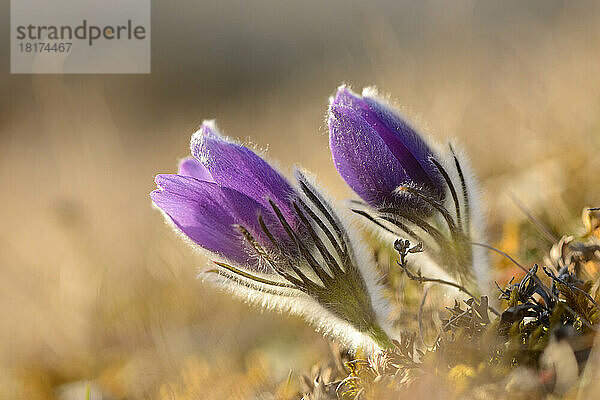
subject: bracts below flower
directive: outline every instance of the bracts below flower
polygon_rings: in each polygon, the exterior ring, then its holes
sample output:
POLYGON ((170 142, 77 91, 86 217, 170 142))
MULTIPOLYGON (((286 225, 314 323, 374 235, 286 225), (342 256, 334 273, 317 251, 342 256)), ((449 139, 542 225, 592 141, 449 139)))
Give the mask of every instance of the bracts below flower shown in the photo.
POLYGON ((249 149, 220 136, 212 123, 208 122, 192 137, 191 150, 193 157, 181 162, 178 175, 157 175, 156 182, 159 188, 151 194, 153 201, 171 223, 198 247, 208 250, 216 266, 212 280, 224 286, 237 295, 264 306, 302 315, 321 330, 340 339, 351 348, 364 347, 368 352, 392 346, 385 302, 380 294, 373 262, 347 230, 347 226, 325 198, 302 172, 296 171, 297 188, 293 186, 265 161, 249 149))

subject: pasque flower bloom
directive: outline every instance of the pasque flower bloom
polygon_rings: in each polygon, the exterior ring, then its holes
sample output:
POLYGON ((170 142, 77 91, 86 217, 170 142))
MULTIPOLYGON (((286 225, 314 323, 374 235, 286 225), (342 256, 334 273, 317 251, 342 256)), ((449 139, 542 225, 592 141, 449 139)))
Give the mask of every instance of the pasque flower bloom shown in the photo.
POLYGON ((416 132, 397 112, 378 97, 373 89, 365 89, 361 97, 342 85, 330 100, 328 117, 330 148, 335 166, 342 177, 365 203, 353 202, 353 211, 367 218, 383 230, 423 242, 426 248, 425 261, 475 289, 485 289, 487 279, 485 253, 471 245, 472 240, 480 238, 483 222, 476 211, 477 199, 474 180, 464 160, 450 147, 446 152, 427 142, 425 137, 416 132))
POLYGON ((348 184, 365 202, 374 207, 396 206, 417 208, 416 200, 396 193, 396 189, 402 185, 413 185, 424 190, 438 200, 443 200, 446 191, 442 175, 431 160, 436 157, 430 146, 402 119, 392 110, 375 98, 368 96, 358 96, 346 87, 341 86, 331 101, 329 111, 330 146, 334 163, 340 174, 348 184))
POLYGON ((178 174, 157 175, 156 180, 158 188, 150 194, 154 204, 163 211, 167 219, 197 247, 207 250, 216 263, 215 280, 235 293, 266 307, 282 309, 304 316, 319 328, 340 338, 353 347, 366 345, 372 349, 390 347, 384 304, 378 288, 372 262, 349 232, 338 214, 305 174, 299 171, 295 173, 297 185, 293 185, 263 159, 249 149, 221 136, 212 122, 206 122, 192 137, 190 148, 193 157, 181 161, 178 174))

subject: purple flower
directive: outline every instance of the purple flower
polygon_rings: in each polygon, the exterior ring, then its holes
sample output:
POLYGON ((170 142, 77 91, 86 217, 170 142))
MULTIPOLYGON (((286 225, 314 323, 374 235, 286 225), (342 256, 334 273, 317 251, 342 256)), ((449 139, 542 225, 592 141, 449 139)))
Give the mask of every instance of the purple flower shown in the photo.
POLYGON ((437 168, 430 160, 436 156, 424 140, 393 110, 374 97, 357 95, 343 85, 330 102, 328 121, 331 153, 337 170, 351 188, 366 202, 373 207, 421 208, 416 199, 400 195, 395 190, 401 186, 412 186, 424 191, 438 200, 443 200, 445 193, 445 184, 437 168))
POLYGON ((298 220, 293 211, 292 202, 297 195, 289 183, 263 159, 247 148, 229 141, 217 134, 212 123, 205 123, 192 139, 191 151, 195 158, 186 158, 179 164, 179 174, 164 174, 156 176, 156 183, 159 188, 151 193, 152 200, 188 238, 205 249, 235 263, 256 269, 270 269, 259 265, 259 260, 245 243, 240 230, 241 225, 262 246, 273 249, 273 244, 260 225, 259 216, 264 223, 271 225, 270 231, 281 245, 279 249, 293 253, 297 250, 276 219, 270 201, 276 206, 293 229, 298 230, 298 220))
POLYGON ((384 328, 387 324, 383 316, 386 311, 375 307, 383 304, 369 260, 360 252, 333 208, 302 172, 296 171, 297 188, 291 185, 283 176, 250 149, 228 140, 218 134, 211 122, 204 124, 192 137, 190 148, 193 158, 184 159, 179 165, 179 174, 163 174, 156 177, 157 189, 150 194, 153 202, 180 231, 193 242, 216 256, 217 280, 237 294, 246 294, 248 299, 267 307, 274 307, 304 316, 321 329, 336 335, 354 347, 365 344, 380 348, 391 347, 392 343, 384 328))
POLYGON ((437 268, 476 291, 487 284, 487 271, 476 268, 486 264, 486 258, 470 243, 480 237, 484 223, 472 209, 478 205, 474 179, 465 160, 449 145, 448 152, 437 154, 426 142, 397 112, 372 95, 373 91, 366 89, 361 97, 342 85, 330 102, 328 121, 331 153, 337 170, 348 184, 368 205, 353 202, 352 211, 368 219, 379 229, 396 235, 400 235, 422 244, 425 250, 426 264, 437 268))

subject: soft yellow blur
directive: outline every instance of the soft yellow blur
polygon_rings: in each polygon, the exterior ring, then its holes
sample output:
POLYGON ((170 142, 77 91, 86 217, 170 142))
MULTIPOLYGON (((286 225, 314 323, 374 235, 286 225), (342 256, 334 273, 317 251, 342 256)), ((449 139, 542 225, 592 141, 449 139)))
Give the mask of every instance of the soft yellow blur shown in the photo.
MULTIPOLYGON (((224 133, 264 149, 287 173, 295 162, 319 174, 321 182, 340 200, 351 195, 331 164, 327 143, 325 116, 328 97, 342 81, 356 89, 375 84, 400 107, 416 125, 442 143, 450 139, 464 145, 480 178, 490 222, 490 242, 507 244, 510 252, 530 262, 550 248, 511 201, 511 192, 555 233, 579 233, 581 208, 600 205, 600 7, 581 2, 536 1, 382 2, 260 2, 153 2, 151 76, 10 75, 2 63, 0 100, 0 398, 59 399, 109 398, 114 399, 229 399, 258 397, 271 392, 284 399, 298 390, 298 376, 329 357, 328 342, 298 319, 259 311, 230 298, 194 278, 207 261, 196 255, 166 226, 148 198, 155 173, 175 171, 178 159, 187 155, 189 136, 204 118, 216 118, 224 133)), ((509 268, 498 258, 493 259, 500 268, 509 268)), ((507 280, 511 271, 497 274, 507 280)))

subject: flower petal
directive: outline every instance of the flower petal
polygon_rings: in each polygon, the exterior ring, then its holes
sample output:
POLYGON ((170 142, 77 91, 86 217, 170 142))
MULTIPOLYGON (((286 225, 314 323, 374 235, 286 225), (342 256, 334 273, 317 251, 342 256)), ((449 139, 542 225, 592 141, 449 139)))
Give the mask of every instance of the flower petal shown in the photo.
POLYGON ((443 198, 444 186, 442 178, 430 159, 434 154, 420 136, 392 110, 374 98, 358 96, 345 87, 341 87, 331 102, 329 115, 330 145, 336 167, 340 173, 358 195, 373 206, 396 204, 406 201, 392 193, 398 186, 409 183, 418 185, 443 198))
POLYGON ((206 167, 193 157, 189 157, 182 160, 179 165, 178 174, 181 175, 193 177, 201 181, 214 182, 212 176, 206 167))
POLYGON ((223 206, 228 202, 220 187, 215 183, 200 181, 192 177, 170 174, 156 176, 156 182, 159 188, 151 193, 151 197, 154 203, 167 214, 176 226, 193 241, 202 247, 223 257, 243 265, 248 264, 249 256, 245 251, 241 237, 234 227, 236 221, 230 210, 223 206))
POLYGON ((434 155, 431 150, 421 137, 405 121, 401 119, 391 110, 382 104, 373 99, 366 97, 363 99, 368 106, 371 112, 366 119, 372 124, 375 124, 375 129, 380 136, 385 142, 390 150, 394 155, 402 164, 406 172, 414 182, 421 184, 436 190, 440 196, 444 193, 443 186, 443 182, 439 172, 430 160, 434 155))
POLYGON ((297 251, 296 246, 289 237, 274 214, 272 210, 267 208, 253 199, 234 189, 221 187, 222 194, 226 200, 224 204, 235 218, 236 224, 244 226, 263 247, 271 251, 276 251, 275 247, 261 227, 259 221, 259 214, 263 219, 264 223, 277 242, 279 249, 289 254, 295 254, 297 251))
POLYGON ((160 189, 153 191, 151 197, 155 204, 165 212, 179 229, 193 241, 202 247, 242 266, 256 268, 258 264, 256 257, 250 257, 247 251, 248 245, 235 226, 241 225, 248 230, 261 245, 272 251, 273 246, 266 234, 262 231, 258 219, 258 214, 262 216, 282 250, 292 254, 296 251, 295 246, 270 211, 249 197, 233 189, 221 187, 213 182, 201 181, 192 177, 172 174, 156 176, 156 182, 160 189))
POLYGON ((373 130, 370 125, 351 108, 343 106, 331 106, 329 120, 330 137, 329 138, 332 155, 335 166, 342 177, 347 183, 363 200, 376 207, 394 204, 397 202, 393 191, 408 178, 402 166, 393 155, 384 142, 373 130))
POLYGON ((219 135, 210 127, 204 126, 193 135, 190 146, 192 153, 210 172, 215 182, 222 186, 234 189, 246 195, 269 208, 268 199, 272 199, 281 209, 285 217, 290 219, 293 226, 297 223, 291 206, 291 202, 295 194, 294 190, 285 178, 264 160, 249 149, 227 140, 219 135))

